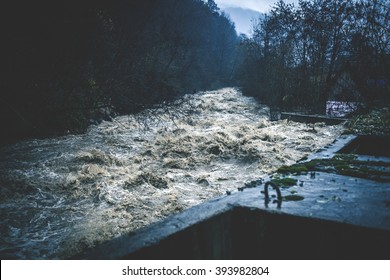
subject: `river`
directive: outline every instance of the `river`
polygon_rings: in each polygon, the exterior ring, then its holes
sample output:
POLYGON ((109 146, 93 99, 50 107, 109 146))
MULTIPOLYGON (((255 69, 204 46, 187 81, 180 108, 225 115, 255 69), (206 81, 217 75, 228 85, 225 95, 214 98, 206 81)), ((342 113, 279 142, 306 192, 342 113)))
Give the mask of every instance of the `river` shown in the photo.
POLYGON ((156 109, 150 115, 143 113, 133 116, 119 116, 112 121, 91 126, 85 134, 40 140, 31 140, 4 147, 0 151, 0 228, 1 232, 0 249, 0 259, 59 259, 66 258, 109 239, 132 232, 149 224, 212 198, 236 191, 238 187, 265 176, 281 166, 290 164, 334 141, 342 132, 342 126, 327 126, 323 124, 303 124, 283 120, 272 122, 268 120, 269 108, 244 95, 236 88, 225 88, 217 91, 201 92, 183 97, 183 102, 156 109))

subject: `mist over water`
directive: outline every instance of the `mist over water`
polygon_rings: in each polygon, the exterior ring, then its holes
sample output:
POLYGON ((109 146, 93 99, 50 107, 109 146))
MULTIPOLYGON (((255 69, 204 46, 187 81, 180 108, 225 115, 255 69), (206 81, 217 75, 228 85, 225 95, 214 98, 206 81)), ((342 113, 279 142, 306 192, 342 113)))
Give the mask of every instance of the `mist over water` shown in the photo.
POLYGON ((284 121, 269 122, 268 117, 268 108, 251 98, 243 96, 236 88, 226 88, 216 91, 202 92, 184 97, 185 102, 180 102, 169 109, 162 107, 148 117, 142 115, 117 117, 113 122, 106 122, 90 127, 86 134, 52 139, 26 141, 0 149, 0 228, 1 232, 0 255, 2 259, 48 259, 65 258, 110 239, 133 231, 211 198, 223 195, 276 170, 279 166, 291 164, 331 142, 341 134, 342 126, 310 125, 284 121), (180 117, 172 120, 172 112, 179 112, 180 117))

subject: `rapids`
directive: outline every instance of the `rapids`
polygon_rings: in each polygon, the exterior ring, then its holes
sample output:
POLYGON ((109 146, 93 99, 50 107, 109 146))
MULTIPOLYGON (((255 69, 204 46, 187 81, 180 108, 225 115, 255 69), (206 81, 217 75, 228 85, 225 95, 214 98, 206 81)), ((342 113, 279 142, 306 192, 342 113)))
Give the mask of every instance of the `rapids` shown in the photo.
POLYGON ((303 157, 334 141, 342 133, 342 126, 326 126, 320 123, 312 125, 285 121, 268 121, 269 108, 258 103, 252 98, 246 97, 233 87, 219 90, 188 95, 183 98, 184 102, 156 109, 152 113, 117 117, 113 121, 91 126, 85 134, 42 140, 29 140, 0 149, 0 255, 1 259, 57 259, 66 258, 86 248, 94 246, 106 240, 128 233, 214 197, 223 195, 276 170, 280 166, 294 163, 303 157))

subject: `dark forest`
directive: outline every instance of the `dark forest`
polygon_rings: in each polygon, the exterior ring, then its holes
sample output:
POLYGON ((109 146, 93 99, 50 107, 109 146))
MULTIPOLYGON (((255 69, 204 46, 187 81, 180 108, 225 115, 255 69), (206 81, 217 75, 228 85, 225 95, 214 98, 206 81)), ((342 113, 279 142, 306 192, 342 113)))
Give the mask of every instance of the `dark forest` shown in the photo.
POLYGON ((285 110, 299 110, 324 113, 326 100, 335 92, 336 99, 359 101, 369 106, 389 101, 390 52, 389 35, 389 1, 302 0, 295 6, 279 1, 265 18, 254 23, 252 37, 236 34, 234 23, 217 6, 213 0, 154 0, 132 1, 117 0, 90 2, 75 6, 70 2, 57 3, 44 1, 8 4, 3 10, 3 35, 1 99, 1 125, 6 132, 2 138, 2 143, 33 137, 44 137, 84 131, 88 125, 105 120, 119 114, 132 114, 164 102, 169 102, 187 93, 227 86, 240 86, 245 94, 255 97, 262 102, 285 110), (344 82, 341 89, 334 89, 346 72, 350 83, 344 82))
POLYGON ((189 92, 228 84, 231 80, 235 48, 237 44, 237 36, 232 21, 219 13, 214 1, 172 0, 144 0, 142 1, 117 1, 91 2, 89 6, 85 5, 75 6, 67 2, 60 4, 53 2, 42 4, 36 1, 21 5, 17 3, 7 9, 7 29, 2 41, 6 44, 4 80, 1 97, 1 125, 7 129, 7 138, 40 137, 49 135, 83 131, 90 122, 108 119, 113 115, 135 113, 145 108, 174 98, 189 92))

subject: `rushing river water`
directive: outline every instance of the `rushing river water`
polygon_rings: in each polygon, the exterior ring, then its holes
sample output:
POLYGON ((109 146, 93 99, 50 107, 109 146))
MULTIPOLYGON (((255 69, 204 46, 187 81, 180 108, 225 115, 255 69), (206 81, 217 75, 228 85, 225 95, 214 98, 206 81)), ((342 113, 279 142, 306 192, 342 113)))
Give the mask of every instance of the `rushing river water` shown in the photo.
POLYGON ((282 165, 290 164, 332 142, 339 136, 342 130, 341 126, 310 125, 284 121, 269 122, 268 117, 268 108, 247 97, 234 88, 226 88, 220 90, 195 94, 184 98, 187 102, 158 110, 148 117, 140 115, 118 117, 112 122, 105 122, 91 127, 86 134, 52 139, 26 141, 0 149, 0 228, 1 232, 0 249, 0 259, 50 259, 65 258, 114 237, 131 232, 151 223, 200 203, 210 198, 223 195, 228 191, 235 191, 246 183, 256 180, 273 171, 282 165), (179 114, 179 118, 171 120, 168 115, 179 114))

